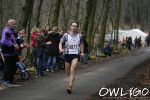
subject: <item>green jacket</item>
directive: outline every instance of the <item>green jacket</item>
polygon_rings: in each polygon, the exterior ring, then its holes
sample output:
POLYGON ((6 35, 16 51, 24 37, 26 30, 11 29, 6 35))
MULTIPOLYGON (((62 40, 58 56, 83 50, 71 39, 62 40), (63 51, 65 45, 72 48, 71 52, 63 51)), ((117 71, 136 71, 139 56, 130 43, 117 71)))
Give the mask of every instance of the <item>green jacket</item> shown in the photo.
POLYGON ((40 33, 37 37, 37 39, 36 37, 38 47, 43 49, 46 48, 46 35, 44 33, 40 33))

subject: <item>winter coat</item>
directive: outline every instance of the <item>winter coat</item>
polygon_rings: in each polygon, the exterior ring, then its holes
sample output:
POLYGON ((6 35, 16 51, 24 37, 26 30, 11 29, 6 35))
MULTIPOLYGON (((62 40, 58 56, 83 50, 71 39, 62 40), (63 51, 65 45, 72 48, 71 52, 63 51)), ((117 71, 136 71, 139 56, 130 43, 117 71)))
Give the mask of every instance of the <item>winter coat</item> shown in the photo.
POLYGON ((36 39, 39 33, 40 32, 34 32, 32 33, 31 34, 31 44, 33 47, 37 47, 37 43, 36 39))
POLYGON ((48 44, 47 50, 48 48, 47 53, 49 55, 58 55, 59 53, 59 45, 60 37, 59 33, 51 32, 53 33, 48 34, 48 36, 46 40, 48 43, 48 41, 52 42, 49 46, 48 44))

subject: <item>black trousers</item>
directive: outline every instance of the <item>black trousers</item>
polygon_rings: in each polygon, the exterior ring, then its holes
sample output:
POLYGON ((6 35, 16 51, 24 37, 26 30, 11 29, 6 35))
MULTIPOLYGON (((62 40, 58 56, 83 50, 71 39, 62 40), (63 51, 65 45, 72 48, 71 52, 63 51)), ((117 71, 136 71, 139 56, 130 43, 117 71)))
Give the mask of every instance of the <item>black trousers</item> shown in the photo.
POLYGON ((6 81, 10 82, 11 84, 13 82, 14 76, 16 72, 17 68, 16 66, 17 56, 6 56, 8 57, 4 56, 5 60, 4 69, 4 75, 3 80, 6 81))

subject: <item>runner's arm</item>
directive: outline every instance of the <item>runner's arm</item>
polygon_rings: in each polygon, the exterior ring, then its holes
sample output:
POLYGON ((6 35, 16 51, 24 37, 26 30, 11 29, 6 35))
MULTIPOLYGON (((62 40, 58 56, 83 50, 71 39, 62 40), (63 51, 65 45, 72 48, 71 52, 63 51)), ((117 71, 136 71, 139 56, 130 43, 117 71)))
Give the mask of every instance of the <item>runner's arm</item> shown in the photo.
POLYGON ((84 46, 83 41, 80 45, 80 53, 84 53, 84 46))
POLYGON ((59 45, 59 49, 61 53, 64 52, 63 44, 65 43, 67 37, 67 33, 65 33, 60 40, 59 45))
POLYGON ((63 48, 63 44, 60 40, 59 46, 59 50, 62 54, 63 50, 64 52, 63 48))

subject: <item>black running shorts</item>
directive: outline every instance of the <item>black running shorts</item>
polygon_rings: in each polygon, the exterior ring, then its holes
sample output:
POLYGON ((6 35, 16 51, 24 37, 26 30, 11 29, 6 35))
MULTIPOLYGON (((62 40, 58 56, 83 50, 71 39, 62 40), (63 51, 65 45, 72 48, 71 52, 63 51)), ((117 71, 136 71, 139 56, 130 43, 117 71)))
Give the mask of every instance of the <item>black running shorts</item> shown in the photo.
POLYGON ((65 54, 64 59, 65 57, 65 61, 68 63, 71 63, 73 59, 79 58, 78 59, 79 61, 80 56, 76 54, 65 54))

